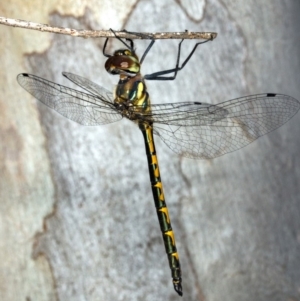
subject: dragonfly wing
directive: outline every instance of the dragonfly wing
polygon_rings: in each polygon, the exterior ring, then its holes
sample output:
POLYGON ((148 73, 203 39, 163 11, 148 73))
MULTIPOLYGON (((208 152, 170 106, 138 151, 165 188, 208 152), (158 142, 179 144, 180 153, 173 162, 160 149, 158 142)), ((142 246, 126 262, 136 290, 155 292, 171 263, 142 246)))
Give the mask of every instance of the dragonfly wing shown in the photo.
POLYGON ((66 72, 61 73, 68 79, 74 83, 95 96, 101 96, 101 98, 106 100, 108 102, 113 103, 114 101, 113 93, 110 91, 99 85, 81 76, 66 72))
POLYGON ((114 122, 122 119, 122 117, 111 102, 106 99, 107 95, 103 96, 99 94, 95 96, 63 86, 44 79, 30 74, 18 74, 17 79, 20 85, 37 99, 49 107, 53 109, 65 117, 83 125, 99 125, 114 122))
POLYGON ((224 102, 212 107, 212 109, 205 104, 204 107, 207 113, 203 113, 203 109, 199 108, 198 121, 197 118, 197 110, 190 113, 190 110, 186 110, 186 117, 183 116, 182 108, 178 114, 180 118, 176 118, 176 110, 173 110, 173 117, 165 116, 171 119, 169 123, 162 118, 154 117, 154 131, 167 145, 170 149, 179 154, 186 157, 198 159, 211 159, 244 147, 259 137, 270 132, 279 127, 289 120, 292 116, 296 114, 300 107, 300 102, 292 97, 280 94, 260 94, 240 98, 224 102), (191 113, 192 118, 192 122, 188 119, 191 113))
POLYGON ((153 105, 151 107, 151 112, 148 117, 149 121, 156 123, 172 125, 183 126, 194 126, 207 125, 215 122, 224 118, 228 115, 228 111, 218 105, 214 105, 206 103, 194 102, 182 102, 178 103, 174 103, 153 105))

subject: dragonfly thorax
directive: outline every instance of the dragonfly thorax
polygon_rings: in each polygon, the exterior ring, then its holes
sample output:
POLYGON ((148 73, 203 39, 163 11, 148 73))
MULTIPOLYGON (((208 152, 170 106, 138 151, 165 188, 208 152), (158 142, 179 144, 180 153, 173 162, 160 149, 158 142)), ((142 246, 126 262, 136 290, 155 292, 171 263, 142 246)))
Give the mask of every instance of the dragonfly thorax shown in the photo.
POLYGON ((150 100, 144 80, 141 74, 137 74, 136 76, 132 77, 125 77, 119 76, 121 77, 115 89, 114 102, 118 105, 122 105, 118 108, 123 108, 122 115, 132 120, 135 119, 128 116, 133 116, 132 113, 150 113, 150 100), (124 112, 128 110, 127 114, 124 112))
POLYGON ((105 69, 111 74, 115 75, 117 74, 132 77, 139 73, 140 71, 140 63, 138 58, 134 51, 126 49, 120 49, 122 50, 117 50, 113 55, 109 57, 105 64, 105 69))

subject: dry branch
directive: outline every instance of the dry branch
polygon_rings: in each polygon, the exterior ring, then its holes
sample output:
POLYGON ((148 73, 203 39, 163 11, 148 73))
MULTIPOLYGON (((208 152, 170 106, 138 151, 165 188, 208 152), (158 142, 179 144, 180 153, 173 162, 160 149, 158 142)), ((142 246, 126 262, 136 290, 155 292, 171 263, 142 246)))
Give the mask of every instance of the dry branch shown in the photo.
MULTIPOLYGON (((44 32, 48 32, 69 35, 77 37, 92 38, 102 37, 107 38, 115 38, 114 33, 110 30, 80 30, 68 28, 50 26, 50 25, 31 22, 17 19, 13 19, 2 17, 0 17, 0 23, 9 26, 30 29, 44 32)), ((116 35, 121 38, 140 39, 199 39, 214 39, 217 37, 217 33, 211 32, 191 32, 187 31, 183 32, 169 32, 147 33, 138 33, 142 36, 135 35, 131 33, 124 31, 115 31, 116 35)))

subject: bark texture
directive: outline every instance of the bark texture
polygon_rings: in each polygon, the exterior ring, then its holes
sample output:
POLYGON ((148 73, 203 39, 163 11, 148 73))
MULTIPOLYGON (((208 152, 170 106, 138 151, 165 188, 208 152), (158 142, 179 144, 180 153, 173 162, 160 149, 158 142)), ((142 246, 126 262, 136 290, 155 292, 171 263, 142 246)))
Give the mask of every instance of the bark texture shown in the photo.
MULTIPOLYGON (((177 297, 172 287, 170 273, 152 198, 142 136, 137 127, 126 120, 114 124, 96 127, 83 127, 65 119, 36 101, 18 85, 15 78, 18 73, 27 72, 76 88, 60 75, 63 70, 84 76, 111 90, 118 79, 105 73, 102 51, 104 39, 84 39, 0 26, 0 84, 0 299, 8 301, 80 300, 173 300, 177 297)), ((157 138, 156 145, 165 192, 182 266, 184 300, 263 301, 300 300, 300 137, 299 133, 300 113, 282 127, 241 150, 210 161, 184 159, 175 155, 157 138)), ((31 1, 0 4, 0 14, 7 17, 82 29, 127 29, 131 31, 214 31, 218 33, 217 39, 200 47, 189 63, 173 82, 149 82, 148 87, 153 103, 188 101, 218 102, 250 94, 269 92, 288 94, 300 100, 300 4, 299 0, 237 1, 146 0, 136 1, 53 1, 31 1)), ((143 74, 175 67, 178 41, 157 41, 143 64, 143 74)), ((149 42, 136 40, 137 53, 141 55, 149 42)), ((196 41, 184 41, 182 58, 187 54, 196 41)), ((120 45, 115 41, 109 44, 109 51, 116 50, 120 45)))

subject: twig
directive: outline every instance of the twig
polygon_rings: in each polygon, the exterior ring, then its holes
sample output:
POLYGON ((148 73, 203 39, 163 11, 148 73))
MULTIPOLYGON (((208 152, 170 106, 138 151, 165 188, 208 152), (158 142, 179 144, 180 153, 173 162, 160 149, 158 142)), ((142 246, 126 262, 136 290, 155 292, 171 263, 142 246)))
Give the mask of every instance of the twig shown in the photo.
MULTIPOLYGON (((44 32, 48 32, 69 35, 77 37, 91 38, 104 37, 114 38, 115 36, 112 31, 108 30, 99 30, 95 31, 91 30, 80 30, 68 28, 56 27, 45 24, 41 24, 22 20, 0 17, 0 23, 9 26, 30 29, 44 32)), ((143 35, 139 36, 125 31, 115 31, 116 35, 121 38, 140 39, 151 39, 149 38, 158 39, 214 39, 217 37, 217 33, 211 32, 191 32, 187 31, 183 32, 169 32, 147 33, 140 33, 143 35)))

